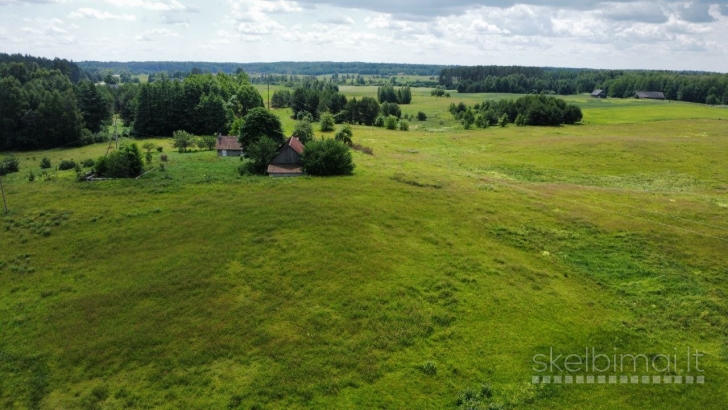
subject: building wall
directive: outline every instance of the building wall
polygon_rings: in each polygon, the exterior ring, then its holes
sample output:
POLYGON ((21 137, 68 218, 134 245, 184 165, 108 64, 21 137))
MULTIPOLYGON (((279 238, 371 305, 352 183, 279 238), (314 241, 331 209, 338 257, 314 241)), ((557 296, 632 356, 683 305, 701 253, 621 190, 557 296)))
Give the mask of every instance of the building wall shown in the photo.
POLYGON ((238 150, 218 150, 218 156, 221 157, 239 157, 242 155, 242 151, 238 150))
POLYGON ((294 149, 287 145, 271 162, 271 164, 298 164, 302 163, 301 157, 294 149))

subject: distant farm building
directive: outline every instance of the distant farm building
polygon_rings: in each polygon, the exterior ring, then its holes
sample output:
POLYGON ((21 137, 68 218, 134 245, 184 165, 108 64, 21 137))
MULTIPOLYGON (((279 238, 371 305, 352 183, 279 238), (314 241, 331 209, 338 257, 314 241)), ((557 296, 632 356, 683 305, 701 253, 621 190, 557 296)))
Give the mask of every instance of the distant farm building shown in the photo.
POLYGON ((592 98, 607 98, 607 92, 604 90, 603 90, 597 89, 599 90, 595 90, 591 95, 592 98))
POLYGON ((303 163, 302 156, 304 149, 303 145, 297 137, 291 137, 278 149, 278 153, 271 161, 268 168, 268 174, 272 177, 292 177, 304 175, 303 170, 303 163))
POLYGON ((238 140, 238 138, 233 136, 226 136, 218 135, 216 144, 216 148, 219 157, 240 157, 242 154, 242 147, 238 140))
POLYGON ((635 96, 635 98, 642 99, 666 100, 664 93, 662 92, 639 91, 636 91, 635 96))

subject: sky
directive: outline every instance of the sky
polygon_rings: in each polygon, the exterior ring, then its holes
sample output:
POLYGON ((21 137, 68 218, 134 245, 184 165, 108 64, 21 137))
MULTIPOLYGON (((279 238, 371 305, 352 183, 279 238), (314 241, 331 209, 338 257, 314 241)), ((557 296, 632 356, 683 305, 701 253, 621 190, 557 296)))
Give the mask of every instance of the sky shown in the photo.
POLYGON ((517 65, 592 68, 728 71, 728 1, 699 0, 691 1, 499 0, 492 1, 378 0, 84 0, 0 0, 0 52, 96 61, 195 61, 228 62, 319 61, 351 61, 457 65, 517 65))

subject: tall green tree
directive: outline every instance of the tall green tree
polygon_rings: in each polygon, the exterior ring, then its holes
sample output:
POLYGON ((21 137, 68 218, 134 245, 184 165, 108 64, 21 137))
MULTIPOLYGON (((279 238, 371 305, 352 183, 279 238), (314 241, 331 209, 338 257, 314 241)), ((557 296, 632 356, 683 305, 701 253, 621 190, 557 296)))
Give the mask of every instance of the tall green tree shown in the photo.
POLYGON ((107 102, 99 91, 96 85, 89 81, 82 81, 77 88, 78 105, 83 117, 85 127, 94 133, 100 132, 102 128, 111 118, 111 113, 107 102))
POLYGON ((274 114, 263 108, 254 108, 248 112, 241 127, 241 133, 238 140, 244 149, 261 139, 263 137, 267 137, 279 144, 283 143, 285 139, 280 119, 274 114))
POLYGON ((380 111, 380 106, 376 99, 369 97, 363 97, 357 106, 359 115, 358 122, 365 125, 369 126, 373 125, 380 111))

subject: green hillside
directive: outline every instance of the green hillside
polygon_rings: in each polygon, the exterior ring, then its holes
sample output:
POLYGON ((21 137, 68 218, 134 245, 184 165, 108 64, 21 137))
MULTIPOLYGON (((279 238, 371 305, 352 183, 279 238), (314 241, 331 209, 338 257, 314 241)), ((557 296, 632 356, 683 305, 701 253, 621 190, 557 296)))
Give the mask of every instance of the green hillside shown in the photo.
MULTIPOLYGON (((693 104, 620 100, 596 101, 582 95, 565 98, 584 110, 584 125, 557 127, 515 127, 463 130, 447 111, 451 102, 475 103, 512 95, 470 94, 436 99, 425 89, 415 89, 413 105, 401 106, 404 114, 428 113, 427 122, 412 121, 409 133, 354 125, 354 141, 374 149, 374 157, 355 152, 356 169, 352 177, 280 179, 237 176, 240 161, 207 151, 174 153, 169 140, 154 140, 170 158, 163 171, 156 152, 151 172, 139 180, 78 183, 74 171, 49 171, 49 177, 28 182, 29 171, 41 176, 40 159, 46 155, 55 167, 63 159, 83 160, 104 155, 107 143, 72 149, 16 153, 21 172, 2 177, 10 211, 0 228, 0 408, 85 409, 159 408, 176 409, 507 409, 726 408, 728 375, 728 172, 728 110, 693 104), (642 354, 664 369, 664 355, 680 355, 675 371, 583 372, 576 375, 705 376, 705 384, 531 384, 535 371, 534 355, 584 355, 586 347, 605 354, 642 354), (686 349, 705 353, 698 370, 686 370, 686 349)), ((348 97, 376 96, 376 87, 340 87, 348 97)), ((287 133, 294 129, 289 110, 280 110, 287 133)))

